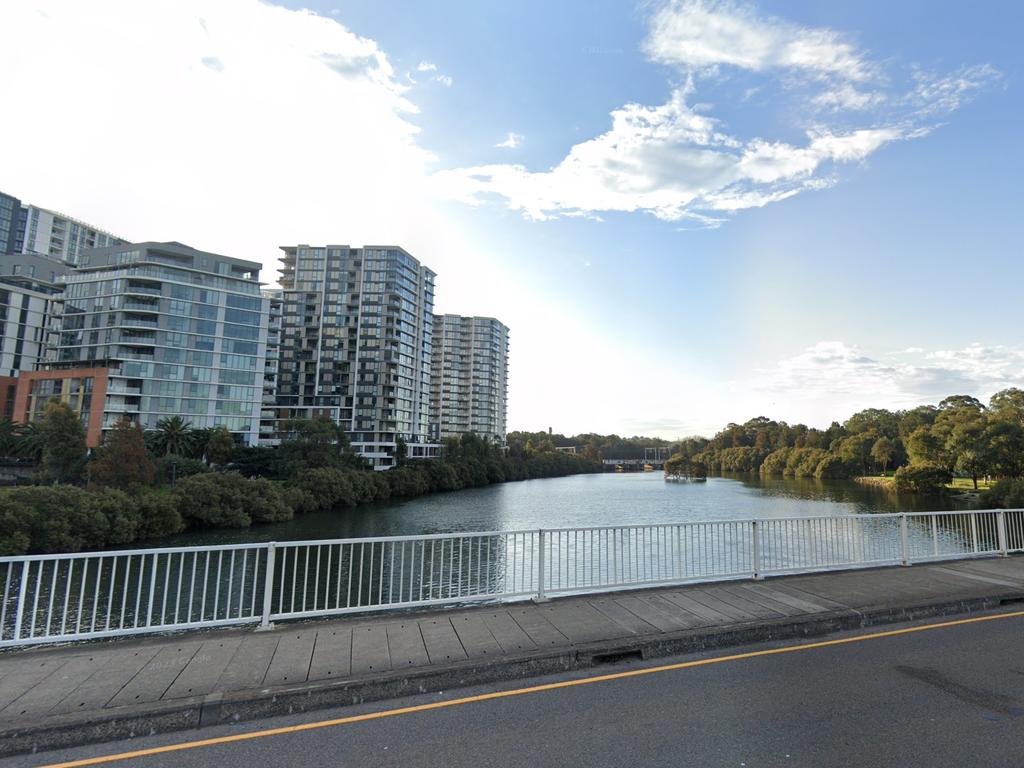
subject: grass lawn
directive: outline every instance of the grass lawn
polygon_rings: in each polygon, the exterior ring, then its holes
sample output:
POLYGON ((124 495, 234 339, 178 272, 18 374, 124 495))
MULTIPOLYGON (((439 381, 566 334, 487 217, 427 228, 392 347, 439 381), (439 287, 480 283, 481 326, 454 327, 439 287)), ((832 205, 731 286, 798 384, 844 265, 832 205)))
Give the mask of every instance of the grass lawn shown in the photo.
MULTIPOLYGON (((946 486, 956 490, 974 490, 973 481, 969 478, 954 478, 952 482, 946 486)), ((978 481, 978 490, 985 490, 991 487, 992 483, 980 478, 978 481)))
MULTIPOLYGON (((958 478, 953 478, 952 482, 946 485, 947 488, 958 491, 974 491, 973 481, 969 478, 958 478)), ((892 482, 892 474, 888 473, 885 475, 872 475, 862 476, 866 480, 883 482, 885 481, 892 482)), ((986 490, 991 487, 992 483, 980 478, 978 484, 978 491, 986 490)))

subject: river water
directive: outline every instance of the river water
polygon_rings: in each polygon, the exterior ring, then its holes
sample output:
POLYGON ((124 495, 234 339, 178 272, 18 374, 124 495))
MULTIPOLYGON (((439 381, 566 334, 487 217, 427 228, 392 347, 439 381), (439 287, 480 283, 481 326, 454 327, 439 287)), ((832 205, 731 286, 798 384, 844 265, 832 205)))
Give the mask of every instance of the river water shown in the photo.
POLYGON ((660 472, 586 475, 512 482, 344 510, 302 516, 288 522, 231 530, 193 531, 151 542, 155 546, 179 546, 460 532, 662 523, 780 517, 838 515, 859 513, 929 511, 968 508, 963 500, 938 497, 896 496, 880 488, 843 481, 748 476, 712 477, 704 483, 667 483, 660 472))

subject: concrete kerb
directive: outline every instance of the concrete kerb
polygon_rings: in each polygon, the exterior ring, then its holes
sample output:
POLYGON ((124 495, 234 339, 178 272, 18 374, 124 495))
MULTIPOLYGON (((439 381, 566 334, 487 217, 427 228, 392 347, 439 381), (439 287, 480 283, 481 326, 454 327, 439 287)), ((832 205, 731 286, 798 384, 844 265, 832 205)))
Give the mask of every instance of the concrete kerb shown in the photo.
POLYGON ((862 610, 847 610, 722 627, 679 631, 657 636, 601 641, 553 651, 542 651, 487 661, 461 661, 442 668, 425 668, 417 671, 308 683, 192 698, 50 718, 48 722, 32 722, 0 728, 0 756, 42 751, 240 722, 469 687, 597 667, 628 658, 652 659, 768 642, 818 637, 842 631, 943 616, 970 614, 993 610, 1009 602, 1024 603, 1024 593, 1007 591, 987 597, 927 602, 862 610))

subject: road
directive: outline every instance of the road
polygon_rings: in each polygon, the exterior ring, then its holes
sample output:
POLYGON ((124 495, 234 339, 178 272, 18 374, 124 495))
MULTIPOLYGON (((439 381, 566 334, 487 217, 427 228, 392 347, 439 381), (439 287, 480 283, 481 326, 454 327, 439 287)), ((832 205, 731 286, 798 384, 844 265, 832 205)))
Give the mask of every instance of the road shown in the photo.
POLYGON ((742 648, 734 652, 643 662, 623 662, 583 673, 355 707, 88 747, 0 761, 2 768, 46 765, 100 757, 102 765, 154 768, 197 768, 229 765, 326 767, 485 768, 668 766, 727 766, 750 768, 765 766, 1016 766, 1024 764, 1024 615, 1003 613, 988 620, 939 626, 935 620, 895 634, 892 627, 839 635, 823 641, 742 648), (173 751, 109 760, 121 752, 168 747, 173 751), (366 714, 370 719, 294 730, 299 727, 366 714), (224 737, 255 733, 257 737, 225 742, 224 737), (195 746, 201 738, 215 743, 195 746))

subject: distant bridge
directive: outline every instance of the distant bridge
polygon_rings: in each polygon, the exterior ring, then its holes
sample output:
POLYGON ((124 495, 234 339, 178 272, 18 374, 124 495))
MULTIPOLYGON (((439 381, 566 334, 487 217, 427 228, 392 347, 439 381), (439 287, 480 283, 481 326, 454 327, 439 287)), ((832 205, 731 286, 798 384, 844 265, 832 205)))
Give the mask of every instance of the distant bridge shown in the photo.
POLYGON ((671 456, 672 450, 671 446, 644 447, 644 458, 606 458, 602 460, 604 465, 610 467, 637 468, 641 468, 646 464, 658 469, 662 468, 666 460, 671 456))

